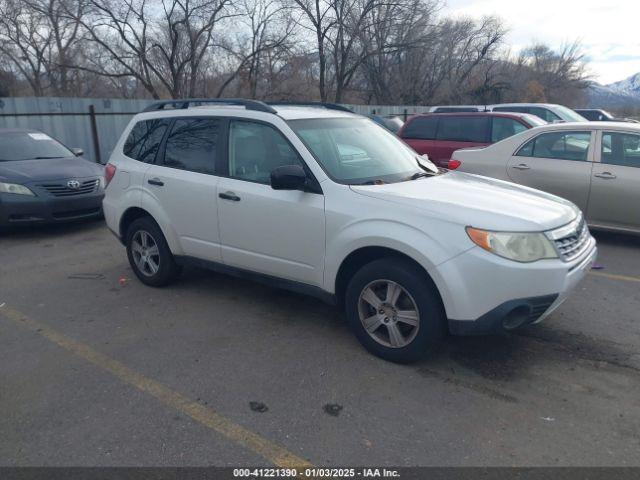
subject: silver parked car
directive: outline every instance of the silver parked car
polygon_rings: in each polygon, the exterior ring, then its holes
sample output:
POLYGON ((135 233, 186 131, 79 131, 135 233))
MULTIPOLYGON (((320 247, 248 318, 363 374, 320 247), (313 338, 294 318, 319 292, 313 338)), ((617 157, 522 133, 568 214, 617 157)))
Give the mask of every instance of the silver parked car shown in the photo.
POLYGON ((609 122, 573 123, 551 124, 531 129, 487 147, 459 150, 453 153, 451 164, 461 171, 502 179, 549 192, 574 202, 585 214, 589 224, 595 228, 640 233, 640 125, 609 122))
POLYGON ((510 112, 525 113, 535 115, 549 123, 568 122, 587 122, 588 120, 579 114, 569 108, 562 105, 537 103, 512 103, 508 104, 504 104, 486 105, 486 111, 501 112, 510 112))

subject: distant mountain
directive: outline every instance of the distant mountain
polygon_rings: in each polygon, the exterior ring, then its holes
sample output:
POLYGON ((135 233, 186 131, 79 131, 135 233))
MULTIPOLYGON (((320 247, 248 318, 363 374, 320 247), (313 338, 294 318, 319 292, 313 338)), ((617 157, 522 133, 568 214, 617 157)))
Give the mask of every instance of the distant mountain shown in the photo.
POLYGON ((607 85, 607 87, 624 94, 632 96, 636 96, 640 97, 640 72, 631 76, 624 80, 607 85))
POLYGON ((595 83, 589 87, 587 103, 589 108, 607 108, 640 107, 640 72, 624 80, 607 85, 602 85, 595 83))

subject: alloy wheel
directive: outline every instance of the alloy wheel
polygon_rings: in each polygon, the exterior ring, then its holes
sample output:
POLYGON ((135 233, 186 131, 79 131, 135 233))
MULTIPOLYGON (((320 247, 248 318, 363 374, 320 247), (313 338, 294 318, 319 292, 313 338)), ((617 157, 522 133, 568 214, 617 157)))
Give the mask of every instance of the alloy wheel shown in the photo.
POLYGON ((149 232, 142 230, 138 230, 132 238, 131 249, 134 261, 139 271, 146 276, 153 276, 158 272, 160 264, 160 255, 157 243, 153 237, 149 232))
POLYGON ((398 283, 388 280, 375 280, 364 287, 360 295, 358 303, 358 312, 361 323, 369 335, 377 342, 387 347, 396 348, 401 348, 411 343, 418 333, 420 322, 420 315, 415 301, 409 293, 398 283))

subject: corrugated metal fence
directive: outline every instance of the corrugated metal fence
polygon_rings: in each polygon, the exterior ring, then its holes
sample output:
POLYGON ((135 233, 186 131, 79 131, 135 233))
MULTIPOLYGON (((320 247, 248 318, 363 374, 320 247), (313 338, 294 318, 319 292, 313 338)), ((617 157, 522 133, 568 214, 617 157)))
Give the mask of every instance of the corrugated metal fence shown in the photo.
MULTIPOLYGON (((10 97, 0 99, 0 128, 31 128, 40 130, 61 141, 69 147, 79 147, 85 151, 85 157, 92 160, 106 162, 111 152, 132 116, 154 102, 153 100, 140 100, 76 98, 36 97, 10 97)), ((404 116, 426 111, 429 107, 423 106, 388 106, 366 105, 346 105, 358 113, 365 114, 377 113, 383 115, 394 114, 404 116)))

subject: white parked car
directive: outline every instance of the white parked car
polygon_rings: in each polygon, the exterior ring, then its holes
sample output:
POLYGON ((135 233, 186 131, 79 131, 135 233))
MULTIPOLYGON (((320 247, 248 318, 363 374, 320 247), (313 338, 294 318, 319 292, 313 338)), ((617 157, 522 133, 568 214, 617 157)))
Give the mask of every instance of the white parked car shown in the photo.
POLYGON ((587 122, 588 120, 569 108, 562 105, 554 104, 532 103, 510 103, 506 104, 486 105, 486 111, 501 112, 513 112, 530 114, 535 115, 549 123, 570 122, 587 122))
POLYGON ((449 166, 459 171, 477 174, 509 181, 548 192, 569 200, 578 206, 585 214, 588 224, 596 228, 632 233, 640 233, 640 208, 631 207, 640 205, 640 126, 632 123, 612 122, 581 122, 549 125, 534 128, 487 147, 458 150, 453 153, 449 166))
POLYGON ((334 108, 273 106, 250 100, 221 100, 191 108, 195 101, 162 102, 135 116, 116 146, 106 168, 108 184, 103 208, 108 226, 124 244, 134 272, 145 285, 163 286, 175 278, 182 265, 191 263, 316 296, 345 308, 349 323, 364 346, 376 355, 397 362, 414 361, 432 349, 448 331, 456 334, 483 333, 537 322, 556 308, 583 277, 596 256, 596 246, 576 206, 549 194, 503 182, 437 169, 392 134, 366 118, 334 108))

